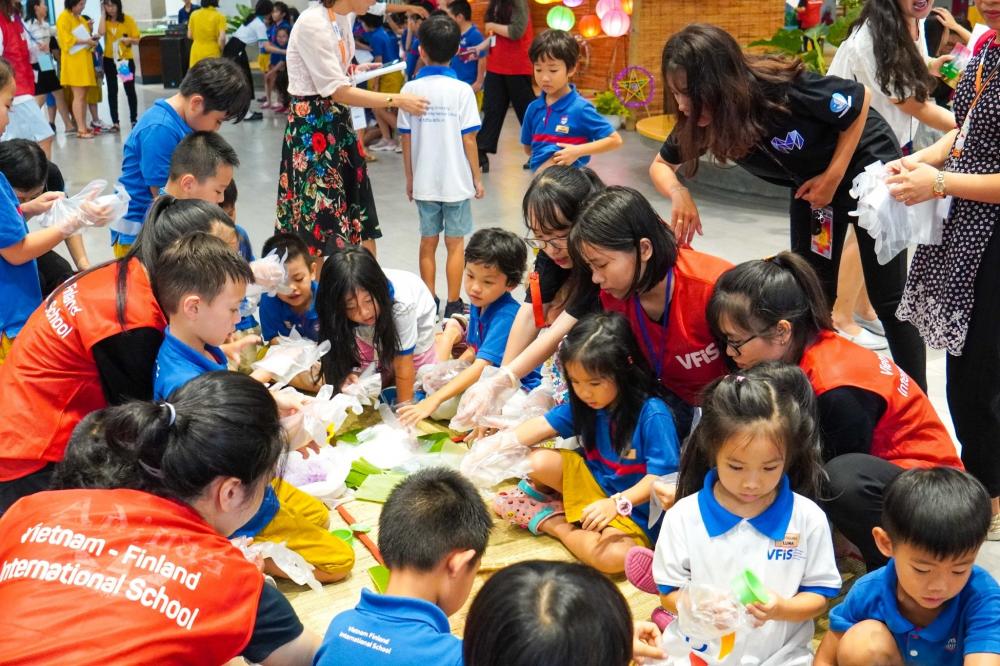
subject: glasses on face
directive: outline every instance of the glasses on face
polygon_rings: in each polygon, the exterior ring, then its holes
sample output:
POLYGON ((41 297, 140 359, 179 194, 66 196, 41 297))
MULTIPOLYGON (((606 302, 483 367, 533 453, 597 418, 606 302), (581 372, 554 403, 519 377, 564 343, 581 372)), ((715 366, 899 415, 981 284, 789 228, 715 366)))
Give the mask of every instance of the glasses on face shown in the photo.
POLYGON ((547 247, 551 247, 558 250, 565 250, 568 246, 568 235, 562 235, 553 237, 547 240, 533 237, 526 237, 523 239, 526 244, 533 249, 539 250, 543 250, 547 247))
POLYGON ((741 341, 734 341, 727 338, 726 341, 726 345, 732 350, 735 357, 740 356, 741 350, 746 344, 759 337, 757 333, 741 341))

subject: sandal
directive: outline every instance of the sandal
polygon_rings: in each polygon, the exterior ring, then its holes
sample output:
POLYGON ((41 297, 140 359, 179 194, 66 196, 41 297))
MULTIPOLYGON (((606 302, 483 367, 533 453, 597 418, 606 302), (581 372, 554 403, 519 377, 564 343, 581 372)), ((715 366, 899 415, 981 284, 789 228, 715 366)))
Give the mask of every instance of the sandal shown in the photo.
POLYGON ((527 479, 522 479, 518 484, 517 489, 533 500, 544 503, 548 503, 560 499, 556 496, 547 494, 540 491, 532 485, 532 483, 527 479))
POLYGON ((649 594, 658 594, 658 590, 653 578, 652 569, 654 553, 648 548, 637 546, 630 549, 625 556, 624 569, 627 580, 640 590, 649 594))
POLYGON ((76 138, 81 139, 91 139, 95 138, 95 133, 91 132, 79 132, 76 134, 76 138))
POLYGON ((557 515, 565 514, 561 500, 539 502, 529 497, 518 489, 510 493, 503 491, 494 496, 493 505, 494 512, 499 516, 514 525, 528 530, 537 536, 539 526, 547 519, 557 515))

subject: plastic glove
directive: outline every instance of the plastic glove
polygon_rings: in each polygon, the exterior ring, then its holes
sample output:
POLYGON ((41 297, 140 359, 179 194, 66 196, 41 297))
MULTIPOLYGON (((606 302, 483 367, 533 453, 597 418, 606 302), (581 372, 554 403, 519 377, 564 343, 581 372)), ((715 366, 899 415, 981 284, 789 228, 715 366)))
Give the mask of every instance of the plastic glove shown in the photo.
POLYGON ((509 478, 525 478, 531 470, 529 459, 530 448, 521 444, 513 430, 506 430, 476 441, 461 463, 461 471, 476 487, 488 489, 509 478))
POLYGON ((127 210, 130 197, 122 186, 116 186, 114 194, 100 196, 108 181, 96 180, 88 184, 77 195, 57 199, 47 211, 36 218, 41 227, 56 227, 67 237, 77 234, 85 227, 104 227, 121 219, 127 210))
POLYGON ((513 393, 520 388, 520 380, 514 377, 512 373, 505 368, 490 367, 485 369, 479 380, 464 393, 460 402, 455 416, 450 423, 451 428, 460 432, 470 430, 477 425, 484 416, 492 412, 497 414, 513 393))
POLYGON ((453 359, 422 366, 417 370, 416 383, 421 386, 426 394, 430 395, 444 386, 472 364, 470 362, 457 359, 453 359))
POLYGON ((680 630, 687 636, 705 641, 720 638, 741 628, 749 625, 749 616, 732 591, 702 584, 691 584, 681 590, 677 597, 678 623, 680 630))
POLYGON ((355 376, 353 381, 346 382, 341 388, 341 392, 347 395, 356 397, 362 405, 373 405, 378 398, 382 389, 380 373, 376 372, 376 365, 373 363, 366 367, 360 376, 355 376))
POLYGON ((280 294, 286 294, 291 292, 291 288, 288 284, 288 276, 283 257, 278 257, 276 249, 262 258, 249 263, 255 279, 255 283, 263 292, 273 296, 280 294))
POLYGON ((270 345, 264 358, 252 365, 253 369, 264 371, 277 378, 279 388, 290 381, 300 372, 311 371, 320 358, 331 349, 331 341, 325 340, 318 344, 311 340, 302 337, 294 327, 288 337, 278 336, 278 343, 270 345))

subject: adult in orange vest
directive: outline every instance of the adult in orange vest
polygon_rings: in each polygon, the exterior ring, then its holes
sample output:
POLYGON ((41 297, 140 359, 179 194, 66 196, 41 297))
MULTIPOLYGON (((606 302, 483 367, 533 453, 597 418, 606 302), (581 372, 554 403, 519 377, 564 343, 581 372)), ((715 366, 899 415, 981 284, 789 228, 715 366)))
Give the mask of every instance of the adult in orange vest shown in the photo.
POLYGON ((880 522, 883 489, 907 468, 945 466, 963 469, 951 438, 923 390, 891 360, 836 335, 832 324, 829 306, 814 270, 800 256, 785 251, 771 258, 744 262, 720 276, 708 308, 707 318, 730 359, 738 368, 748 368, 769 360, 798 364, 805 372, 817 396, 825 467, 830 481, 819 500, 836 527, 860 549, 870 571, 886 563, 873 541, 871 529, 880 522))
POLYGON ((29 317, 0 372, 3 399, 0 403, 0 515, 19 497, 47 488, 54 463, 61 460, 72 429, 89 412, 132 399, 151 399, 153 370, 166 321, 151 288, 150 273, 158 255, 175 240, 194 231, 205 231, 236 244, 234 223, 217 206, 196 200, 179 201, 164 195, 152 207, 142 231, 126 257, 96 267, 64 283, 29 317))
POLYGON ((0 520, 0 608, 0 653, 5 663, 221 664, 239 655, 260 664, 310 664, 317 645, 317 637, 304 629, 286 598, 225 538, 255 514, 285 446, 277 405, 264 385, 246 376, 225 371, 199 376, 172 394, 170 403, 136 402, 92 412, 77 427, 54 479, 63 489, 37 493, 16 502, 0 520))

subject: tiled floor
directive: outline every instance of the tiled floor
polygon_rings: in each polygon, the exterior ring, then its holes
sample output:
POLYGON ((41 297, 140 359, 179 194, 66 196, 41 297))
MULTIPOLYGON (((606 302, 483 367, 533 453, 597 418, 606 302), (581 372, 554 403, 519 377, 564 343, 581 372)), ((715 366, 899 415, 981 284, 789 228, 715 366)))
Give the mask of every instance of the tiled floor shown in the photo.
MULTIPOLYGON (((695 192, 706 234, 695 242, 698 249, 738 262, 769 255, 788 246, 787 217, 779 202, 695 192)), ((242 164, 235 177, 240 191, 237 215, 239 223, 247 229, 257 250, 272 232, 284 119, 266 111, 264 122, 227 124, 220 131, 238 151, 242 164)), ((417 271, 418 222, 415 205, 406 200, 401 154, 378 153, 378 162, 369 165, 383 237, 378 244, 379 259, 383 266, 417 271)), ((519 206, 532 173, 521 169, 524 157, 518 144, 519 133, 515 117, 510 113, 503 133, 499 155, 491 159, 492 171, 484 176, 487 197, 472 203, 476 227, 499 226, 523 234, 524 227, 519 206)), ((113 182, 119 176, 122 146, 128 131, 123 127, 123 135, 103 135, 90 142, 58 136, 52 157, 62 168, 70 195, 97 177, 113 182)), ((613 153, 596 157, 591 164, 607 183, 633 186, 648 196, 665 217, 669 214, 670 203, 655 192, 646 172, 655 152, 634 133, 624 132, 625 146, 613 153)), ((944 355, 931 349, 928 356, 928 377, 931 399, 950 429, 944 392, 944 355)), ((88 232, 86 242, 92 262, 111 258, 106 232, 88 232)), ((137 86, 141 109, 170 94, 159 86, 137 86)), ((988 544, 980 558, 995 574, 1000 575, 1000 544, 988 544)), ((445 249, 439 248, 438 294, 444 294, 443 266, 445 249)), ((107 109, 102 104, 102 115, 107 120, 107 109)))

